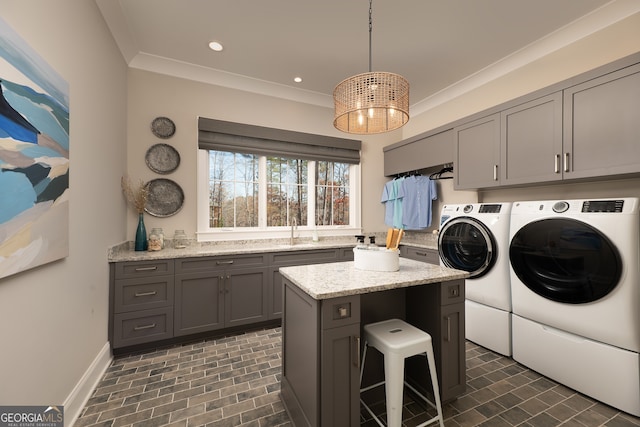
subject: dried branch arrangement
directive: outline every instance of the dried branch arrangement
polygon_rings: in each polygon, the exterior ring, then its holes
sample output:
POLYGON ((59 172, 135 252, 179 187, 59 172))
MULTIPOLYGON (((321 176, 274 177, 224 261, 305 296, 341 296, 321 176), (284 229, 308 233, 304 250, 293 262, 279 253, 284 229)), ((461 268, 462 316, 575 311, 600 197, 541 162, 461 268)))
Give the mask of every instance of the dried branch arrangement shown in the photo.
POLYGON ((121 179, 121 185, 123 193, 129 205, 135 209, 138 214, 143 213, 148 199, 149 193, 147 185, 140 179, 135 185, 128 176, 123 176, 121 179))

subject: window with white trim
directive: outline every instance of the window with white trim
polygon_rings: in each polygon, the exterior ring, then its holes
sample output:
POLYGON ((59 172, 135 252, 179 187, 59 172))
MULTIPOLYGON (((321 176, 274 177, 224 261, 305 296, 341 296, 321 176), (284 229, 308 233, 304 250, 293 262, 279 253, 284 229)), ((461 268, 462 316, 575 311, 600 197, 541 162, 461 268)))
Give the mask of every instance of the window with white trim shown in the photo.
POLYGON ((268 138, 261 138, 261 129, 275 130, 208 119, 199 119, 198 194, 198 240, 212 240, 224 232, 233 239, 247 237, 257 238, 282 237, 294 226, 299 237, 316 230, 328 235, 350 234, 359 227, 359 196, 360 192, 359 141, 311 135, 338 146, 333 148, 315 141, 299 143, 310 135, 276 130, 277 139, 266 131, 268 138), (347 150, 338 144, 347 140, 352 145, 347 150), (254 134, 250 136, 242 135, 246 128, 254 134), (310 152, 318 147, 318 152, 310 152))

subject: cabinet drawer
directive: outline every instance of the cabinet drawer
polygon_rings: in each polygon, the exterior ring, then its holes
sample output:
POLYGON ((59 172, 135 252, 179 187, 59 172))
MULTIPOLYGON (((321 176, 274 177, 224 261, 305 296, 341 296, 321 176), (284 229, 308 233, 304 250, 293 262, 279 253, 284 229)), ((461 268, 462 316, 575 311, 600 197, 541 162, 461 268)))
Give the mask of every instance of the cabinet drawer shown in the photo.
POLYGON ((448 282, 444 282, 442 285, 441 294, 441 304, 442 306, 459 303, 464 303, 465 295, 465 280, 461 279, 448 282))
POLYGON ((208 272, 219 269, 228 269, 252 267, 263 267, 267 265, 265 254, 253 254, 249 255, 224 256, 216 257, 200 257, 180 259, 176 259, 176 273, 204 272, 208 272))
POLYGON ((116 314, 114 317, 113 347, 116 348, 173 338, 173 308, 169 307, 159 309, 145 310, 134 312, 116 314))
POLYGON ((317 250, 289 251, 273 253, 273 259, 272 264, 278 266, 289 266, 333 262, 337 261, 337 249, 319 249, 317 250))
POLYGON ((353 296, 350 296, 327 299, 321 301, 321 327, 323 330, 340 327, 351 324, 360 323, 361 316, 360 307, 360 297, 357 295, 353 296))
POLYGON ((114 292, 114 312, 118 313, 171 306, 173 305, 174 295, 174 276, 161 276, 157 277, 152 277, 116 280, 114 292))
POLYGON ((439 255, 437 250, 414 247, 408 246, 404 246, 401 251, 402 255, 407 258, 428 263, 438 265, 440 264, 440 260, 439 255))
POLYGON ((151 261, 119 262, 115 264, 115 279, 121 279, 137 277, 161 275, 172 275, 174 272, 174 260, 155 260, 151 261))

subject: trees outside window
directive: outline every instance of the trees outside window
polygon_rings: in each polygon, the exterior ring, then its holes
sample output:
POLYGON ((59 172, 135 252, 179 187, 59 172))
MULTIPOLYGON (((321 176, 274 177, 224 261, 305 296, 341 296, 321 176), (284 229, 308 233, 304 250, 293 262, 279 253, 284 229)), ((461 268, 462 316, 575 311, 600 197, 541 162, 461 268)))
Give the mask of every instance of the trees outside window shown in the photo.
POLYGON ((213 229, 220 228, 259 228, 282 227, 291 225, 320 227, 331 226, 350 226, 350 174, 354 166, 346 163, 265 156, 220 151, 208 150, 209 174, 208 178, 209 210, 209 227, 213 229))

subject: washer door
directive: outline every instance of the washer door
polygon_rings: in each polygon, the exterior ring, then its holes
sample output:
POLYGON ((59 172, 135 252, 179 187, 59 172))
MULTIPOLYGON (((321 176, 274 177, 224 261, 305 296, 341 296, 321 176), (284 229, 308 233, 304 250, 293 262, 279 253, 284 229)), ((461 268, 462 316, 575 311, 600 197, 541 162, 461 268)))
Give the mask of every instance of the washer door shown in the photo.
POLYGON ((446 222, 439 233, 438 245, 440 257, 445 266, 469 272, 469 278, 475 278, 480 277, 490 271, 494 264, 497 257, 497 247, 492 233, 482 222, 470 217, 457 217, 446 222))
POLYGON ((537 294, 552 301, 575 304, 588 303, 602 298, 614 289, 618 283, 622 272, 622 260, 619 252, 613 243, 600 231, 588 224, 577 220, 561 218, 553 218, 532 222, 524 226, 513 236, 510 246, 510 260, 513 271, 524 285, 537 294))

